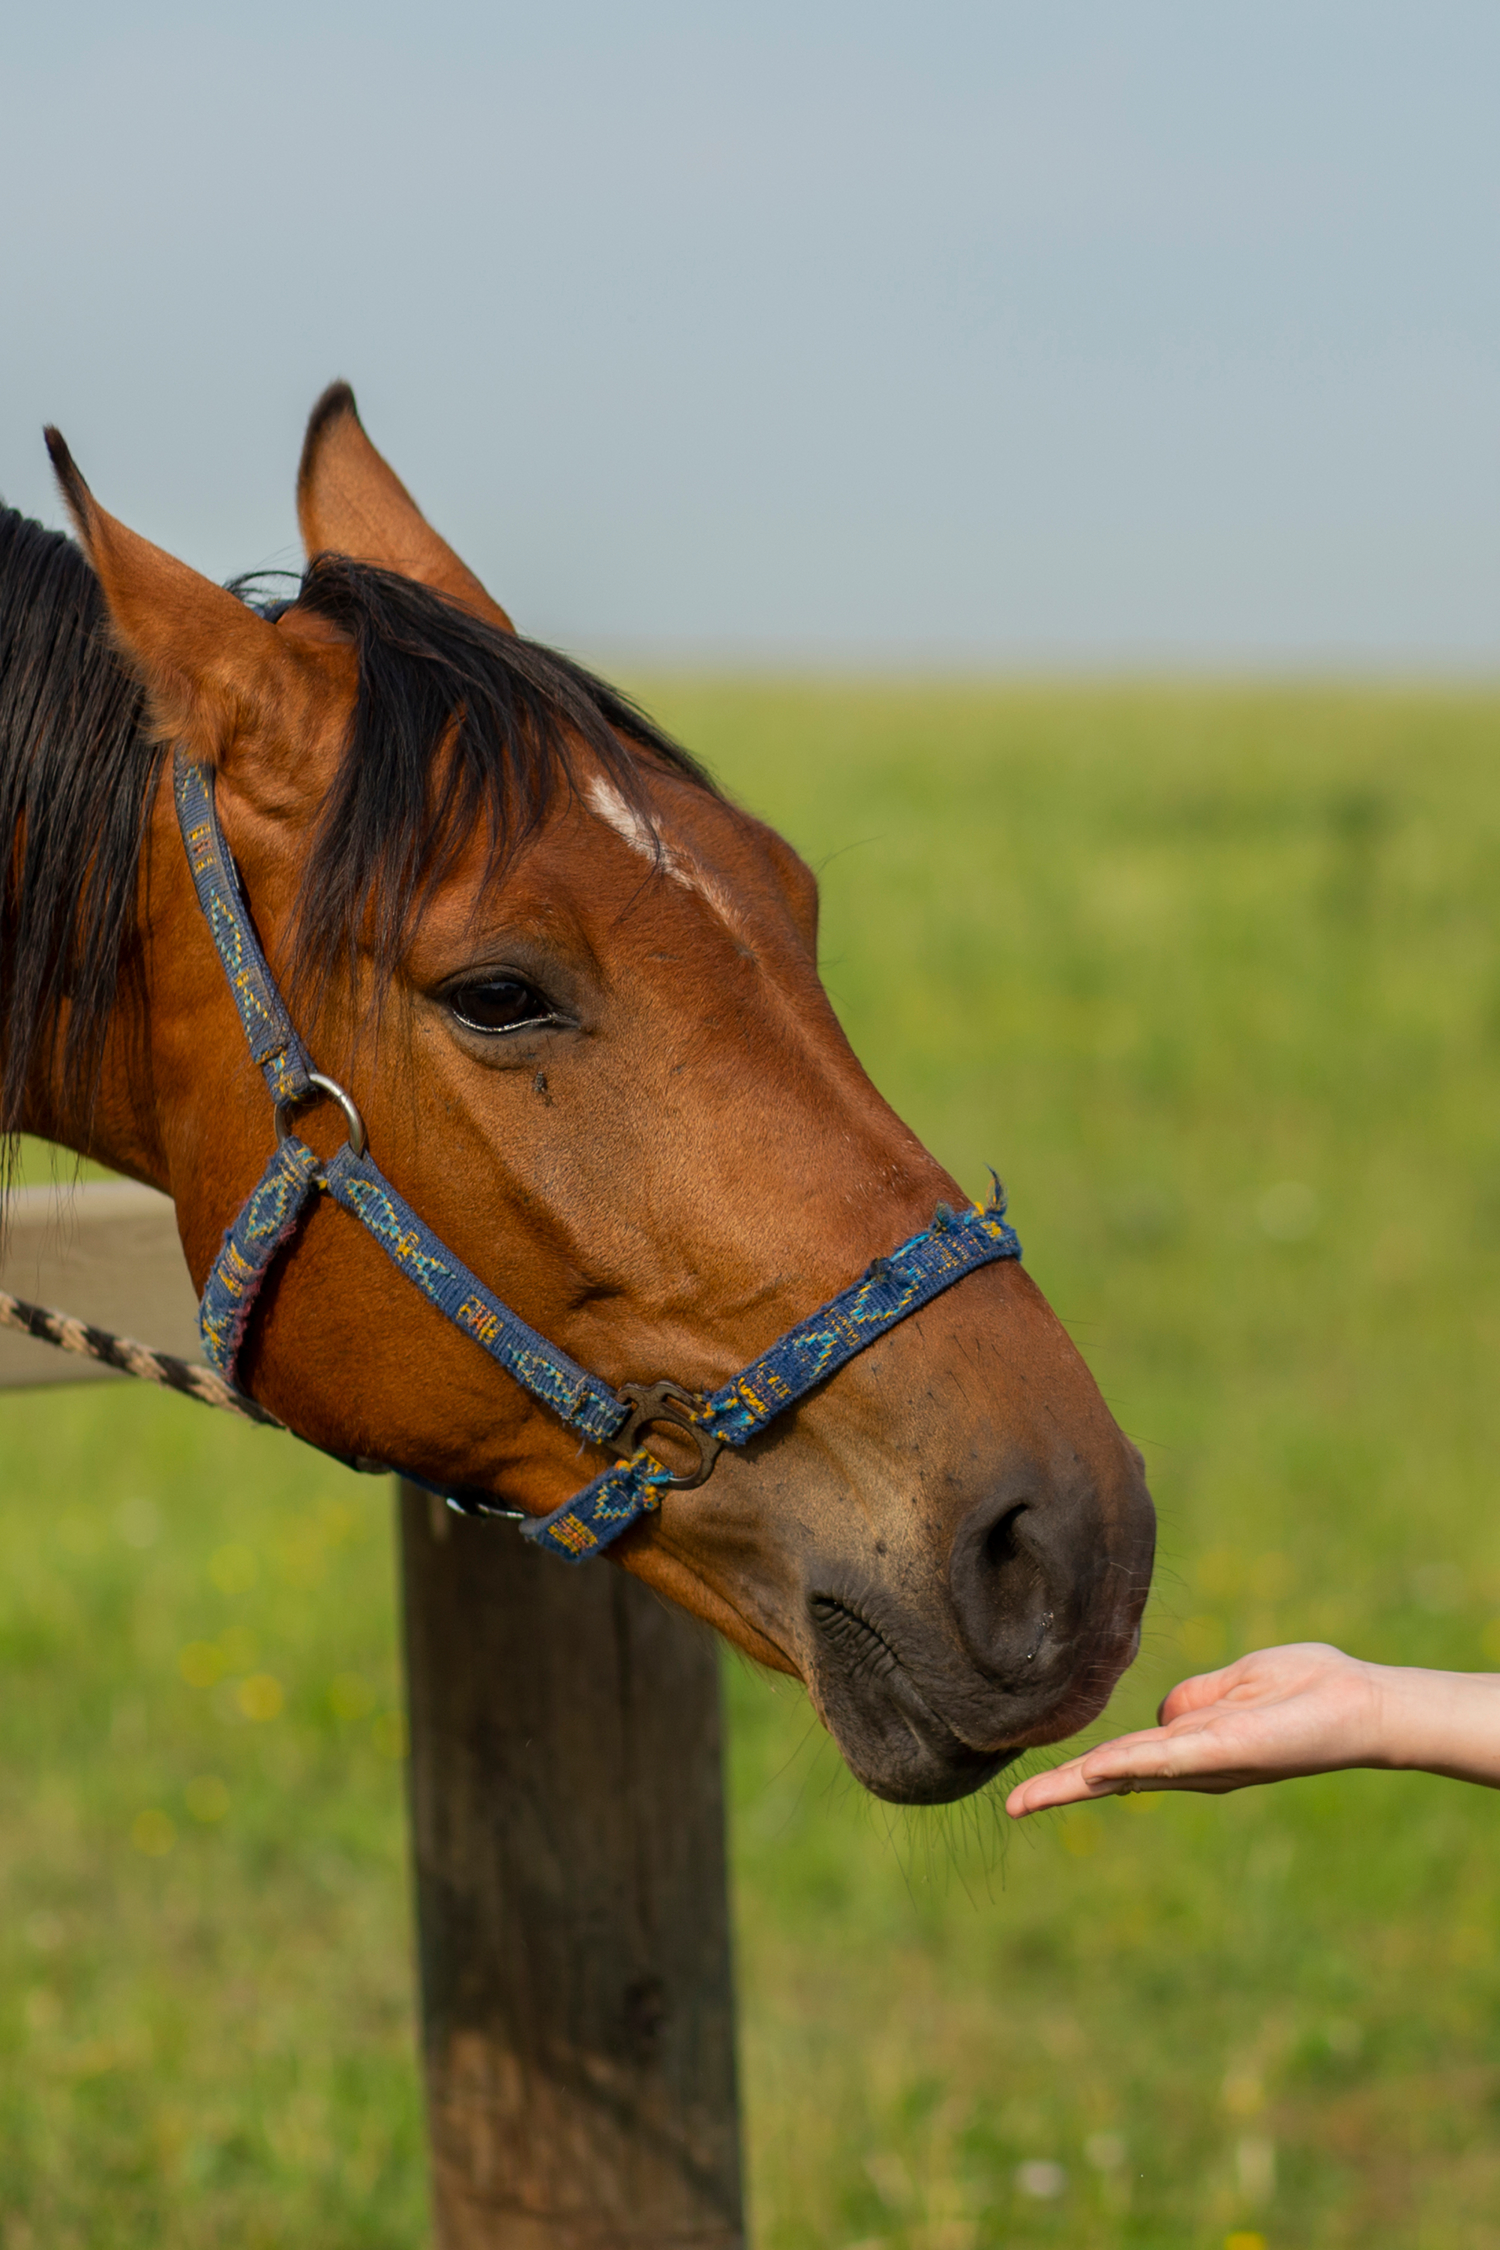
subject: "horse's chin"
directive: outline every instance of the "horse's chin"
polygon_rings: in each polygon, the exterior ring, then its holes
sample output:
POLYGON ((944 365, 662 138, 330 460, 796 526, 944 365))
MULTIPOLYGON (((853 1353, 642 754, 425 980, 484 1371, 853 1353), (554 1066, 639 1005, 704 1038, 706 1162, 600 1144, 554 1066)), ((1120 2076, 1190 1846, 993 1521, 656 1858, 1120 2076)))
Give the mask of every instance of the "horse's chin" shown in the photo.
POLYGON ((1084 1658, 1078 1650, 1062 1652, 1006 1682, 954 1665, 951 1653, 910 1614, 893 1627, 885 1612, 867 1600, 815 1595, 808 1604, 811 1627, 803 1674, 820 1715, 855 1777, 876 1797, 907 1805, 952 1803, 984 1787, 1022 1751, 1071 1736, 1098 1716, 1138 1646, 1139 1626, 1111 1636, 1084 1658))
POLYGON ((1002 1771, 1013 1753, 976 1751, 960 1739, 930 1707, 899 1666, 881 1683, 879 1693, 860 1693, 845 1679, 815 1675, 810 1685, 823 1720, 855 1778, 873 1795, 889 1802, 911 1806, 946 1804, 974 1794, 1002 1771))

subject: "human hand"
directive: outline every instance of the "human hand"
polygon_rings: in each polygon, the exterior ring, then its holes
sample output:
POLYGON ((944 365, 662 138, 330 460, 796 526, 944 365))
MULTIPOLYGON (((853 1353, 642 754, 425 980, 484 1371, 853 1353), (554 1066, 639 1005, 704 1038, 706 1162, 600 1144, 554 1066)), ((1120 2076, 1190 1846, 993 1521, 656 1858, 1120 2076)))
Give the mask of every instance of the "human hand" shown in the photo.
POLYGON ((1383 1732, 1386 1668, 1363 1663, 1328 1645, 1311 1642, 1255 1652, 1218 1671, 1188 1679, 1173 1689, 1160 1708, 1158 1727, 1120 1737, 1020 1783, 1008 1796, 1006 1811, 1016 1819, 1046 1808, 1130 1791, 1171 1789, 1226 1793, 1242 1787, 1353 1766, 1392 1763, 1383 1732))

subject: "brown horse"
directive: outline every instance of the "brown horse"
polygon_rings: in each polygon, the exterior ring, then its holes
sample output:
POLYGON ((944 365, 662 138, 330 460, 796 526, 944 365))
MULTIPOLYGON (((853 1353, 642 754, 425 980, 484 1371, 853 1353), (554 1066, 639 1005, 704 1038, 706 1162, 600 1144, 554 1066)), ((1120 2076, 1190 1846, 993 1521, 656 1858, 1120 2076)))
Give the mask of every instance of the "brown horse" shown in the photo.
MULTIPOLYGON (((782 839, 732 803, 625 698, 513 631, 510 619, 429 525, 364 433, 347 386, 334 386, 311 416, 297 488, 310 571, 279 613, 210 583, 103 512, 59 443, 53 453, 83 549, 0 513, 0 1030, 4 1043, 4 1127, 57 1141, 171 1194, 189 1267, 200 1286, 271 1145, 271 1113, 197 901, 172 806, 169 742, 214 771, 220 816, 258 936, 315 1056, 352 1088, 382 1168, 437 1235, 535 1328, 612 1384, 667 1375, 697 1390, 719 1383, 961 1195, 875 1091, 846 1042, 817 976, 815 878, 782 839)), ((1140 1465, 1055 1316, 1016 1264, 976 1271, 870 1347, 695 1491, 673 1491, 611 1556, 767 1665, 800 1676, 858 1778, 898 1802, 951 1800, 985 1783, 1020 1747, 1054 1741, 1096 1716, 1133 1651, 1150 1572, 1153 1520, 1140 1465)), ((322 1197, 259 1299, 240 1379, 275 1414, 314 1442, 549 1512, 605 1464, 404 1282, 368 1235, 322 1197)), ((298 1126, 325 1153, 343 1130, 330 1106, 298 1126)))

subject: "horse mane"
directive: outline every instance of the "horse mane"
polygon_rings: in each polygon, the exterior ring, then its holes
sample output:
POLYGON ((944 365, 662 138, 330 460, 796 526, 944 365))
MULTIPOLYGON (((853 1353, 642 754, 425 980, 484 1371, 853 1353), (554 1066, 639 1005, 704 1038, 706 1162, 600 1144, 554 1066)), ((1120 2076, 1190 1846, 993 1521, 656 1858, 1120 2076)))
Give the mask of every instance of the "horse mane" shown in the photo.
MULTIPOLYGON (((581 746, 648 825, 640 764, 653 762, 711 790, 706 773, 630 700, 563 655, 492 626, 415 581, 335 555, 319 556, 293 598, 348 633, 358 654, 358 690, 342 756, 315 830, 294 919, 299 988, 321 1003, 336 971, 369 945, 382 984, 397 965, 415 920, 480 825, 488 835, 494 883, 574 779, 581 746)), ((70 1125, 87 1137, 109 1024, 138 959, 137 894, 142 848, 165 747, 148 729, 143 693, 112 644, 99 582, 76 544, 0 504, 0 1155, 14 1146, 28 1083, 61 1050, 60 1096, 70 1125)))
POLYGON ((62 1075, 68 1106, 87 1124, 108 1027, 136 949, 137 880, 145 822, 164 749, 146 731, 143 694, 112 648, 102 590, 75 543, 0 504, 0 1134, 5 1142, 2 1187, 29 1080, 54 1051, 66 1009, 62 1075))

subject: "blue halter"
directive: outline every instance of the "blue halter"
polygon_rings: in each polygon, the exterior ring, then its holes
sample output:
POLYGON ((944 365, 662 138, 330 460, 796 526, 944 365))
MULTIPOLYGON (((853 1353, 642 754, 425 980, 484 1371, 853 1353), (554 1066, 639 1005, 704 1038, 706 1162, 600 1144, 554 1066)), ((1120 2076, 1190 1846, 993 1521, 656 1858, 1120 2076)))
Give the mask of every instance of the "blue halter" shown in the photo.
MULTIPOLYGON (((613 1388, 584 1370, 508 1308, 434 1236, 369 1157, 361 1116, 345 1090, 315 1070, 297 1034, 259 944, 216 813, 212 773, 177 750, 174 767, 175 803, 192 875, 250 1047, 273 1100, 278 1142, 261 1178, 227 1231, 201 1298, 200 1329, 207 1359, 232 1385, 257 1295, 274 1260, 292 1238, 313 1195, 321 1190, 360 1220, 405 1277, 523 1387, 591 1442, 626 1456, 547 1517, 522 1519, 523 1536, 570 1561, 581 1561, 607 1546, 643 1514, 659 1508, 663 1491, 702 1484, 723 1445, 742 1446, 864 1348, 976 1268, 1022 1255, 997 1182, 991 1203, 956 1213, 939 1204, 934 1221, 780 1339, 727 1384, 703 1397, 669 1382, 613 1388), (290 1113, 321 1093, 339 1102, 349 1135, 335 1155, 324 1160, 290 1130, 290 1113), (635 1440, 651 1426, 671 1427, 699 1449, 695 1472, 674 1472, 635 1440)), ((519 1516, 471 1493, 450 1500, 468 1513, 519 1516)))

